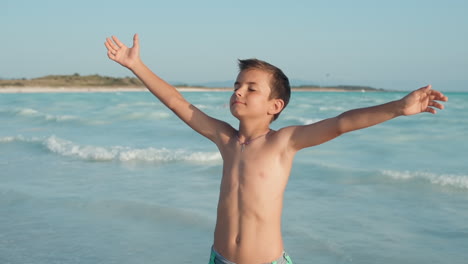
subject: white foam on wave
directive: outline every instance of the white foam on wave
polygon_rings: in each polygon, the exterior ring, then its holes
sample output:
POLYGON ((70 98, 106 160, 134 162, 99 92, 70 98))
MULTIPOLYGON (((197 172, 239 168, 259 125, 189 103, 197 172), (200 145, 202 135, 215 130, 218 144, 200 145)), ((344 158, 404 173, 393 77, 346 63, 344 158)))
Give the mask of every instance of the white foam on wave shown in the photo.
POLYGON ((101 161, 112 160, 115 156, 118 150, 109 150, 105 148, 101 147, 89 146, 81 146, 70 141, 65 140, 54 136, 51 136, 44 140, 43 144, 46 148, 55 153, 65 156, 71 156, 78 157, 82 159, 91 160, 101 161))
POLYGON ((38 111, 33 109, 28 108, 25 108, 21 109, 16 110, 16 113, 19 115, 27 116, 31 116, 38 115, 39 113, 38 111))
POLYGON ((17 135, 19 136, 9 136, 0 138, 0 143, 4 143, 21 142, 41 142, 42 140, 35 137, 28 139, 21 135, 17 135))
POLYGON ((326 112, 331 111, 333 112, 338 111, 342 111, 347 110, 344 107, 340 106, 321 106, 323 107, 319 107, 319 111, 326 112))
POLYGON ((170 118, 172 115, 169 113, 167 112, 158 111, 154 112, 139 112, 127 113, 129 114, 123 116, 123 119, 130 120, 162 120, 170 118))
POLYGON ((175 162, 179 161, 184 162, 216 162, 222 159, 219 152, 195 152, 188 150, 180 149, 155 148, 151 147, 142 149, 119 146, 111 146, 107 147, 88 145, 81 145, 71 141, 60 138, 55 136, 51 136, 46 138, 26 138, 20 135, 13 137, 4 137, 0 138, 0 143, 24 142, 29 143, 39 144, 43 146, 48 150, 59 155, 78 158, 83 160, 96 161, 110 161, 131 162, 135 161, 161 163, 162 162, 175 162))
POLYGON ((22 108, 14 111, 15 114, 21 116, 32 117, 41 118, 47 121, 61 122, 64 121, 78 120, 79 118, 75 116, 69 115, 54 115, 43 113, 34 109, 28 108, 22 108))
POLYGON ((2 137, 4 138, 0 138, 0 143, 7 143, 14 142, 16 139, 16 137, 2 137))
POLYGON ((199 104, 195 104, 195 108, 196 107, 199 109, 211 109, 212 107, 208 105, 199 104))
POLYGON ((172 150, 164 148, 158 149, 153 147, 142 149, 136 149, 127 147, 119 146, 104 147, 87 145, 80 145, 70 141, 53 136, 51 136, 44 140, 43 144, 46 148, 55 153, 65 156, 75 157, 86 160, 99 161, 111 161, 115 160, 123 162, 133 161, 156 162, 170 162, 179 161, 202 162, 220 161, 222 156, 217 152, 193 152, 181 149, 172 150))
POLYGON ((158 102, 156 101, 149 101, 151 102, 143 101, 135 101, 137 102, 129 103, 119 103, 116 105, 114 106, 117 108, 128 108, 133 109, 136 107, 140 107, 144 106, 151 107, 151 108, 157 106, 158 104, 158 102))
POLYGON ((419 179, 430 182, 432 184, 441 186, 454 187, 464 189, 468 189, 468 175, 441 174, 438 174, 426 172, 421 172, 401 171, 383 170, 382 174, 398 180, 406 180, 419 179))
POLYGON ((296 116, 288 116, 284 117, 284 120, 290 120, 298 122, 303 125, 306 125, 318 122, 319 121, 321 121, 321 119, 311 118, 307 118, 296 116))

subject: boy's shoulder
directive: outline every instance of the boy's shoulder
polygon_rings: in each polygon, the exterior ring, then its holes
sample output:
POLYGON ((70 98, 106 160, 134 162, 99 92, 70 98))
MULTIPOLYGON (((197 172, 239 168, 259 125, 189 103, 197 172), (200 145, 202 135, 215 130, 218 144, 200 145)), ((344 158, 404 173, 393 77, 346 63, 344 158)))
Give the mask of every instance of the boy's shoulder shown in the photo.
POLYGON ((293 125, 295 126, 289 126, 283 127, 279 129, 275 132, 279 137, 284 137, 290 135, 300 126, 297 125, 293 125))
POLYGON ((286 144, 290 141, 293 136, 294 132, 299 127, 297 126, 288 126, 279 129, 275 131, 276 130, 272 130, 272 138, 275 144, 286 144))

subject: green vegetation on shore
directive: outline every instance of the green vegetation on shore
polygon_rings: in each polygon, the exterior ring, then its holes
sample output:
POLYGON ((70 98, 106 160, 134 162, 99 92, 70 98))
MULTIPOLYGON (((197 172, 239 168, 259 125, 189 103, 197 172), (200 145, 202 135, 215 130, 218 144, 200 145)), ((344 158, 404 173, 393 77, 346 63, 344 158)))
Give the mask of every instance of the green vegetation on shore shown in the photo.
POLYGON ((298 90, 304 89, 305 90, 336 90, 355 91, 386 91, 386 90, 367 86, 351 85, 345 85, 327 86, 307 85, 303 85, 299 86, 295 86, 291 88, 298 90))
MULTIPOLYGON (((0 87, 48 87, 93 87, 114 88, 118 87, 125 88, 139 88, 144 87, 143 83, 137 78, 133 77, 127 77, 121 78, 102 76, 96 74, 92 75, 82 76, 76 73, 72 75, 48 75, 43 77, 28 79, 25 78, 21 79, 0 79, 0 87)), ((323 87, 314 85, 303 85, 292 87, 296 90, 322 90, 363 91, 385 91, 382 89, 378 89, 366 86, 358 86, 344 85, 323 87)), ((209 89, 208 87, 187 85, 187 84, 176 85, 174 86, 190 88, 190 87, 205 88, 209 89)))
POLYGON ((76 73, 72 75, 50 75, 42 77, 30 79, 24 79, 0 80, 0 87, 72 87, 142 87, 143 85, 140 80, 134 77, 127 77, 121 78, 109 77, 97 75, 92 75, 82 76, 76 73))

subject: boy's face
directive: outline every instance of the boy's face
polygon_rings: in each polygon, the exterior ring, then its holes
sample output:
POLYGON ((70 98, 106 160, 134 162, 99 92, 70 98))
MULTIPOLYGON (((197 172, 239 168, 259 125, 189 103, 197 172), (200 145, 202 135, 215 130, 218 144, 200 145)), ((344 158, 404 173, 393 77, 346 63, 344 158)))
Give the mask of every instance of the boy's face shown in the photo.
POLYGON ((251 69, 249 70, 241 71, 237 77, 234 87, 234 92, 231 97, 230 102, 230 109, 233 116, 240 120, 244 118, 263 118, 272 118, 271 109, 275 99, 270 99, 271 87, 270 89, 271 74, 267 72, 255 69, 251 69))

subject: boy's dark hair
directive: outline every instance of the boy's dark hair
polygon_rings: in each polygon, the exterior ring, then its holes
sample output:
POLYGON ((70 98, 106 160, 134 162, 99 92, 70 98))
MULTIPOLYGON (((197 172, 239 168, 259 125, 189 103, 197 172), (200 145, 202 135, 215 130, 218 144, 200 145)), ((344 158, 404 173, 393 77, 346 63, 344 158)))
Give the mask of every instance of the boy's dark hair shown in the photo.
POLYGON ((286 107, 289 101, 291 93, 291 90, 288 77, 282 72, 282 70, 264 61, 256 59, 248 59, 242 60, 238 59, 239 69, 241 72, 246 70, 255 69, 264 71, 273 75, 270 81, 271 92, 269 98, 272 99, 282 99, 284 102, 284 107, 279 113, 275 114, 272 121, 276 120, 280 114, 282 110, 286 107))

